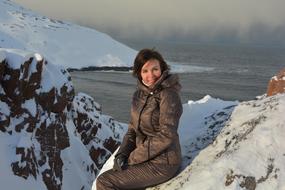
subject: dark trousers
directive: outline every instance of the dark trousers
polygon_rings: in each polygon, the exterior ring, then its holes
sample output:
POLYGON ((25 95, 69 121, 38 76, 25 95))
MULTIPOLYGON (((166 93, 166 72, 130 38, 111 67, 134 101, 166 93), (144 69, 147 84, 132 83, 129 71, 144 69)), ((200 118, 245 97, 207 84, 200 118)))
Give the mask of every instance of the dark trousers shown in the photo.
POLYGON ((96 185, 97 190, 123 190, 140 189, 144 189, 147 187, 153 186, 164 182, 168 180, 174 176, 179 169, 179 165, 174 165, 154 164, 150 162, 139 164, 131 166, 128 166, 128 168, 122 171, 117 171, 109 170, 103 173, 97 178, 96 185))

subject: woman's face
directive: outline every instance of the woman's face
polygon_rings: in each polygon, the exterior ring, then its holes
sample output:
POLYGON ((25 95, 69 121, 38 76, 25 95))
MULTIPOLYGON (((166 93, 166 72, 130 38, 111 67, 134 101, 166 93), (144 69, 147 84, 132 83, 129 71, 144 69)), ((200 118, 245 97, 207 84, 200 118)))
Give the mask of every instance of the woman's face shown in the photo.
POLYGON ((155 59, 150 59, 152 60, 147 61, 143 66, 141 70, 141 77, 144 83, 148 86, 152 85, 153 84, 160 78, 161 74, 161 70, 159 61, 155 59))

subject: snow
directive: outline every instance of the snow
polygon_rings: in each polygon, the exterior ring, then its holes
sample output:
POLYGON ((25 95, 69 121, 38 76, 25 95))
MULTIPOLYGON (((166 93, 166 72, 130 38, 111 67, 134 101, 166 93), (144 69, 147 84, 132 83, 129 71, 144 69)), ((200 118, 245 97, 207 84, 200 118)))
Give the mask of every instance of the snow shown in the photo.
POLYGON ((70 138, 70 146, 62 151, 61 156, 62 160, 64 160, 63 173, 64 178, 63 180, 62 189, 81 189, 83 185, 84 186, 91 186, 94 178, 95 178, 95 174, 91 175, 87 175, 87 172, 81 172, 87 169, 87 166, 92 164, 93 162, 90 157, 85 156, 90 154, 89 153, 82 143, 79 137, 74 136, 75 127, 73 123, 69 122, 67 123, 68 127, 67 126, 69 136, 74 138, 70 138))
POLYGON ((42 61, 43 59, 43 58, 40 54, 36 53, 35 52, 35 57, 37 61, 42 61))
MULTIPOLYGON (((66 84, 69 92, 72 88, 71 83, 69 83, 66 76, 61 73, 65 71, 63 67, 64 66, 51 64, 43 64, 43 68, 41 84, 41 92, 46 92, 50 91, 54 87, 59 90, 63 85, 64 84, 66 84)), ((8 49, 0 48, 0 60, 2 60, 6 59, 9 63, 9 67, 13 68, 14 69, 19 69, 23 63, 31 58, 35 59, 34 60, 29 67, 29 76, 27 77, 30 77, 32 73, 37 71, 36 68, 36 62, 34 61, 42 61, 43 57, 37 53, 31 53, 28 51, 16 49, 8 49)), ((46 60, 46 63, 50 61, 46 60)), ((60 91, 57 92, 60 94, 60 91)), ((23 77, 22 75, 20 78, 23 77)))
POLYGON ((285 94, 277 96, 264 98, 263 99, 240 103, 234 110, 228 124, 222 130, 212 145, 209 146, 200 152, 189 166, 177 176, 178 181, 168 182, 169 189, 187 189, 189 188, 206 190, 215 189, 242 189, 239 184, 247 177, 253 176, 256 181, 256 190, 263 189, 278 189, 283 190, 285 186, 283 181, 285 172, 284 157, 284 144, 281 139, 284 139, 285 129, 285 118, 283 117, 285 109, 285 94), (231 170, 236 177, 230 185, 225 186, 226 176, 231 174, 231 170), (268 179, 262 182, 257 182, 261 179, 264 179, 268 174, 268 179), (271 173, 268 169, 272 167, 271 173), (230 143, 225 147, 226 142, 230 143), (218 156, 220 152, 224 152, 218 156))
MULTIPOLYGON (((285 110, 284 101, 284 95, 280 103, 283 103, 278 108, 279 110, 274 111, 268 110, 261 112, 263 108, 258 107, 250 110, 248 105, 241 105, 236 108, 232 116, 233 119, 230 126, 225 129, 233 134, 237 134, 242 130, 244 126, 252 124, 257 116, 265 116, 270 119, 260 123, 253 132, 248 139, 244 139, 245 143, 240 143, 238 150, 232 150, 231 154, 221 158, 218 163, 211 163, 209 159, 212 152, 216 151, 218 147, 210 147, 201 153, 208 157, 208 161, 203 159, 205 165, 207 166, 211 165, 217 172, 213 175, 222 177, 223 172, 227 172, 231 168, 235 168, 235 173, 240 174, 245 174, 249 176, 256 176, 257 179, 263 176, 265 177, 270 159, 274 159, 274 165, 281 167, 279 177, 281 180, 284 175, 284 156, 282 156, 283 152, 279 150, 284 150, 284 145, 282 145, 282 140, 284 132, 284 126, 285 120, 282 116, 285 110), (223 163, 222 168, 219 168, 221 163, 223 163), (241 126, 240 124, 246 124, 241 126)), ((208 184, 209 187, 214 186, 221 188, 222 183, 215 181, 216 184, 212 183, 208 184)), ((222 136, 216 140, 222 142, 223 142, 223 138, 227 138, 222 136)), ((224 144, 222 143, 215 145, 220 147, 224 144)), ((271 189, 280 189, 275 187, 271 185, 271 189)), ((199 170, 199 173, 203 173, 204 171, 199 170)))
MULTIPOLYGON (((64 85, 62 84, 69 84, 66 77, 64 75, 63 76, 60 68, 61 67, 56 65, 50 64, 44 64, 43 69, 44 70, 46 70, 46 72, 42 72, 41 89, 43 92, 47 92, 51 90, 54 86, 58 90, 59 95, 60 93, 59 89, 64 85)), ((72 86, 69 85, 68 87, 68 91, 70 91, 72 87, 72 86)))
MULTIPOLYGON (((178 130, 179 134, 186 134, 181 136, 180 137, 180 142, 181 144, 185 144, 186 142, 204 132, 205 129, 204 118, 219 110, 226 107, 235 105, 239 102, 235 101, 224 101, 220 99, 212 98, 211 96, 207 95, 205 97, 197 101, 188 101, 188 103, 183 105, 183 113, 180 120, 180 126, 178 130)), ((183 148, 182 151, 184 151, 183 148)))
POLYGON ((0 48, 0 58, 1 62, 5 59, 9 62, 9 66, 14 69, 16 68, 20 68, 23 62, 23 58, 27 56, 28 55, 27 52, 19 49, 6 49, 0 48))
MULTIPOLYGON (((46 187, 42 180, 38 180, 32 177, 30 177, 26 180, 23 178, 19 177, 15 175, 14 174, 11 169, 11 165, 10 165, 12 160, 15 155, 15 148, 13 148, 14 143, 17 139, 17 137, 8 135, 4 135, 6 134, 0 132, 0 149, 1 155, 7 155, 5 156, 0 156, 0 163, 1 163, 0 167, 1 171, 1 175, 0 179, 1 189, 19 189, 20 186, 22 190, 23 189, 46 189, 46 187)), ((24 140, 21 142, 24 147, 25 143, 22 143, 26 140, 24 140)), ((37 177, 41 178, 41 175, 37 177)))
POLYGON ((26 108, 28 111, 29 109, 29 111, 34 118, 36 116, 37 108, 36 110, 37 106, 36 108, 36 103, 34 99, 29 99, 31 100, 26 100, 24 104, 23 103, 22 108, 26 108))
POLYGON ((0 113, 7 115, 7 116, 10 115, 10 109, 8 105, 4 102, 0 101, 0 113))
POLYGON ((16 4, 10 1, 0 0, 0 47, 4 48, 21 49, 39 53, 50 60, 52 62, 65 67, 66 68, 79 68, 91 66, 131 66, 137 52, 129 47, 114 40, 109 36, 92 29, 65 22, 49 19, 24 8, 20 7, 16 4))
POLYGON ((275 77, 272 77, 272 81, 273 80, 277 81, 278 80, 277 76, 273 76, 275 77))
POLYGON ((17 145, 17 147, 26 148, 32 147, 33 142, 32 144, 31 134, 24 133, 26 134, 21 136, 19 141, 17 145))

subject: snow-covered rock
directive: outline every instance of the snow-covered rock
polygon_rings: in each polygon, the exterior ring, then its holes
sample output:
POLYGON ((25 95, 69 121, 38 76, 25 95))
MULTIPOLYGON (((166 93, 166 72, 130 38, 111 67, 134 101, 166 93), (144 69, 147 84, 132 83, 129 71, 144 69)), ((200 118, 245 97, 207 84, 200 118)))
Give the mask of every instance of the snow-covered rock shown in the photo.
POLYGON ((251 190, 272 189, 277 190, 281 190, 285 189, 284 174, 285 176, 285 146, 283 142, 285 131, 285 120, 284 116, 285 110, 285 94, 269 97, 264 96, 260 99, 241 103, 235 107, 232 114, 214 141, 204 149, 199 152, 189 166, 188 166, 177 176, 168 182, 157 187, 154 189, 199 189, 203 190, 218 189, 225 189, 236 190, 240 189, 251 190))
POLYGON ((38 52, 45 57, 49 57, 49 60, 57 64, 62 65, 66 68, 79 68, 93 66, 131 66, 136 55, 136 51, 114 40, 110 37, 93 29, 84 27, 74 24, 60 21, 48 18, 35 13, 20 6, 15 3, 8 0, 0 0, 0 48, 6 48, 21 49, 36 52, 38 52))
POLYGON ((124 124, 115 121, 109 116, 103 115, 100 109, 100 105, 95 102, 92 97, 81 93, 75 96, 71 78, 66 70, 50 63, 39 54, 35 53, 30 53, 22 50, 0 49, 0 149, 1 153, 0 157, 1 175, 0 179, 1 189, 67 189, 71 190, 86 189, 90 189, 93 181, 106 160, 115 150, 121 142, 125 129, 124 124))

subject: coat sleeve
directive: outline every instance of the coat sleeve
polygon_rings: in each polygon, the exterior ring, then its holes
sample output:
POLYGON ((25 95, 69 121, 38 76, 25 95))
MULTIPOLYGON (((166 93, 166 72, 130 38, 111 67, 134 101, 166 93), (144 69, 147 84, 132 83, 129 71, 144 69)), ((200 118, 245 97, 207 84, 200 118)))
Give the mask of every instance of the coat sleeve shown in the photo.
POLYGON ((155 132, 153 136, 148 136, 145 141, 136 148, 130 155, 129 159, 130 165, 141 163, 151 159, 155 157, 160 154, 170 146, 175 139, 179 139, 177 131, 180 118, 183 110, 180 98, 178 92, 173 89, 164 89, 161 93, 161 97, 159 106, 160 106, 159 126, 160 130, 159 132, 155 132))
MULTIPOLYGON (((119 154, 123 154, 127 157, 129 157, 130 153, 136 148, 136 134, 134 126, 134 121, 133 123, 134 117, 132 113, 133 113, 133 107, 131 108, 131 112, 130 121, 128 126, 128 130, 123 139, 122 144, 121 144, 119 149, 115 156, 115 157, 119 155, 119 154)), ((134 99, 135 95, 138 92, 134 92, 136 93, 133 96, 132 104, 134 104, 134 99)))

